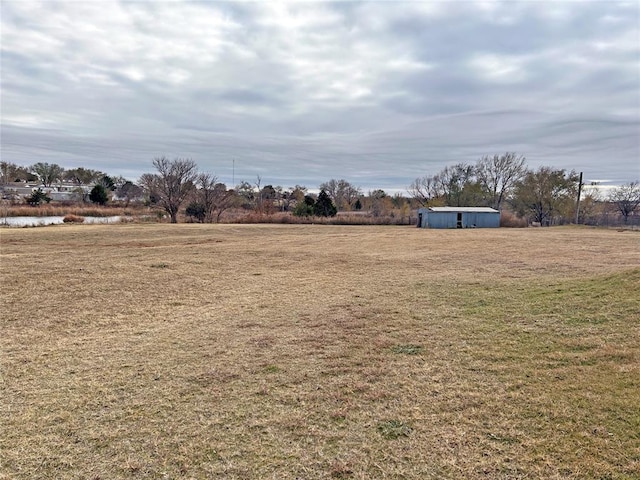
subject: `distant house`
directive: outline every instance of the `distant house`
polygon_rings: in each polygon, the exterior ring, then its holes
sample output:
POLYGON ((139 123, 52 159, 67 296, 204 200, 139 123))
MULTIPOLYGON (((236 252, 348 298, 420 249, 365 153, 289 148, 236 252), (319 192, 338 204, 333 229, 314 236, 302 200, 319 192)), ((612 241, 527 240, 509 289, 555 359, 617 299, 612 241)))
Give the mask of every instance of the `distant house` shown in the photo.
POLYGON ((418 209, 418 221, 417 226, 421 228, 498 228, 500 225, 500 211, 487 207, 428 207, 418 209))
POLYGON ((2 194, 2 199, 9 199, 16 200, 26 196, 30 196, 33 192, 38 189, 39 185, 34 183, 15 182, 11 182, 4 185, 0 187, 2 194))
POLYGON ((2 198, 16 200, 23 199, 30 196, 36 190, 41 189, 52 201, 77 201, 82 200, 83 196, 89 194, 91 187, 85 186, 80 187, 70 183, 61 183, 57 185, 46 187, 39 183, 13 182, 0 186, 0 190, 2 198))

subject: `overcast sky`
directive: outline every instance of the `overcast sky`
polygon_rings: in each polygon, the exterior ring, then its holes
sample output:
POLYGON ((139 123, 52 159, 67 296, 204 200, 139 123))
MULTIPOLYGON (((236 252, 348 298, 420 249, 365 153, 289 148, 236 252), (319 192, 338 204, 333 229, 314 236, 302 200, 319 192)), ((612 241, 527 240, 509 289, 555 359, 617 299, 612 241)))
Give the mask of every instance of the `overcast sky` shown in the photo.
POLYGON ((227 184, 237 183, 261 176, 263 183, 288 187, 299 183, 313 189, 330 178, 343 178, 363 188, 402 191, 418 176, 434 174, 450 163, 474 162, 484 155, 513 151, 526 156, 530 168, 546 165, 585 172, 585 180, 619 184, 640 178, 640 3, 636 1, 509 1, 315 2, 49 1, 1 0, 1 133, 2 159, 25 166, 38 162, 57 163, 66 168, 87 167, 135 180, 143 173, 153 172, 152 159, 157 156, 188 157, 227 184))

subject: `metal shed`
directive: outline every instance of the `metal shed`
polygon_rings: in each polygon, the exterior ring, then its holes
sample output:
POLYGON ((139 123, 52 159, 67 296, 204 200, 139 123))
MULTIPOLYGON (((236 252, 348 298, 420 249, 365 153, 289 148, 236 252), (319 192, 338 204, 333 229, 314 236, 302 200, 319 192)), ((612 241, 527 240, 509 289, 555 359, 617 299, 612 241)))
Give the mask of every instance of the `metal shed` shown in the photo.
POLYGON ((417 226, 423 228, 498 228, 500 225, 500 211, 487 207, 429 207, 418 209, 418 221, 417 226))

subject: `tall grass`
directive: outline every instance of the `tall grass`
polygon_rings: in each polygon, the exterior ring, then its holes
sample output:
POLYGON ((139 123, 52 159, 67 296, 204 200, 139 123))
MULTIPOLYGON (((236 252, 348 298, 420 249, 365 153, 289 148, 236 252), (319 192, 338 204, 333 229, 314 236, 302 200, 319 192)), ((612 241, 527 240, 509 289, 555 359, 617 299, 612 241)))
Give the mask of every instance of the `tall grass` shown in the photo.
POLYGON ((520 228, 524 228, 528 226, 528 222, 526 218, 519 217, 515 213, 508 211, 502 210, 500 217, 500 226, 503 227, 520 228))
POLYGON ((40 217, 49 216, 64 216, 69 215, 99 217, 142 215, 149 210, 146 207, 140 208, 130 208, 90 205, 92 206, 64 205, 57 204, 53 205, 46 205, 35 206, 21 205, 14 205, 6 206, 2 211, 3 216, 9 217, 30 216, 40 217))
POLYGON ((311 224, 334 225, 411 225, 413 223, 409 217, 380 216, 378 217, 366 215, 344 213, 333 217, 303 216, 296 216, 286 212, 280 212, 266 215, 251 212, 243 215, 236 215, 224 217, 222 223, 257 224, 311 224))

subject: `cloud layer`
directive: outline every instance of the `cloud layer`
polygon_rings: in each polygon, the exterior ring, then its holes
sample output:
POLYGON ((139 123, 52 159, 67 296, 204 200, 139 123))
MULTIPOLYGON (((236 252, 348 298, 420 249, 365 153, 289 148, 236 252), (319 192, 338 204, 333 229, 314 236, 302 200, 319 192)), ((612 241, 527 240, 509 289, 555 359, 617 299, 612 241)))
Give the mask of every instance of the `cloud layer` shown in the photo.
POLYGON ((525 155, 530 166, 548 165, 585 172, 585 179, 621 183, 640 178, 640 7, 637 2, 545 1, 322 2, 145 2, 139 1, 37 2, 7 0, 2 3, 2 160, 28 165, 40 161, 93 168, 134 179, 152 170, 151 159, 158 155, 189 157, 230 185, 235 161, 235 182, 263 177, 263 183, 316 186, 329 178, 345 178, 362 187, 403 191, 415 177, 435 173, 449 163, 474 161, 484 155, 512 151, 525 155))

